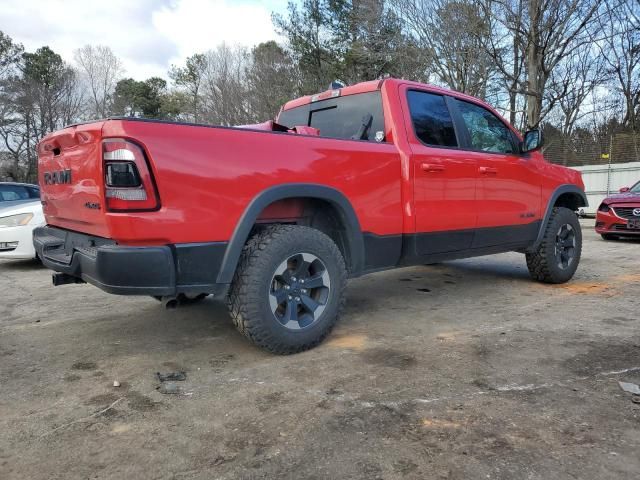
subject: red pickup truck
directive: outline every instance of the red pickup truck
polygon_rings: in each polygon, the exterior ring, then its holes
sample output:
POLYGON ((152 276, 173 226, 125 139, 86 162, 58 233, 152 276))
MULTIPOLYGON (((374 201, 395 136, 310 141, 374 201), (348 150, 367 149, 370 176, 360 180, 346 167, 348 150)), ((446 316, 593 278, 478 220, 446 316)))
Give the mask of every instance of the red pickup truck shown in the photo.
POLYGON ((72 126, 46 136, 38 146, 40 183, 47 226, 34 231, 34 245, 43 263, 54 271, 54 285, 88 282, 110 293, 132 295, 149 295, 171 302, 211 295, 228 301, 231 315, 239 330, 255 343, 275 353, 293 353, 315 346, 330 332, 342 308, 347 278, 386 269, 510 251, 523 252, 533 279, 551 283, 566 282, 574 275, 581 255, 581 229, 574 211, 587 204, 580 173, 544 161, 540 131, 532 130, 523 137, 483 101, 456 92, 409 81, 386 79, 336 89, 286 103, 275 122, 232 128, 128 118, 115 118, 72 126))

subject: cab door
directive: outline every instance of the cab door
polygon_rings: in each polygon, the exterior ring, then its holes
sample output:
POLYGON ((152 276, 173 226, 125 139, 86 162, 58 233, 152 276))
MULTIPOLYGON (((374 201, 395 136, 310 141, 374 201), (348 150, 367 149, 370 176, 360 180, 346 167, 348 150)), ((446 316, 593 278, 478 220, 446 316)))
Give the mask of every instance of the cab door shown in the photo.
POLYGON ((430 91, 409 89, 405 90, 409 116, 406 120, 409 144, 412 156, 411 160, 414 182, 415 237, 416 253, 421 256, 465 250, 471 247, 477 220, 476 187, 478 167, 478 160, 460 148, 460 136, 450 110, 450 104, 453 98, 430 91))
POLYGON ((472 247, 480 248, 504 245, 527 245, 536 238, 542 216, 541 207, 541 184, 536 162, 532 161, 528 155, 519 154, 519 140, 510 128, 495 114, 480 104, 456 99, 453 108, 458 108, 456 114, 461 126, 464 147, 467 151, 468 158, 476 162, 478 175, 477 190, 477 228, 472 247))

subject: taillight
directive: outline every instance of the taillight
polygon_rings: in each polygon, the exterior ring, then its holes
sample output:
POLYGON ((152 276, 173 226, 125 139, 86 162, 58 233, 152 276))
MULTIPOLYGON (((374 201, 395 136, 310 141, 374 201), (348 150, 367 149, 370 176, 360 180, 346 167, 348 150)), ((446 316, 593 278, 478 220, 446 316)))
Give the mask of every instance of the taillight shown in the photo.
POLYGON ((135 210, 140 211, 159 209, 159 201, 154 182, 142 149, 134 143, 121 139, 105 139, 103 143, 103 153, 106 206, 109 211, 128 211, 135 210))

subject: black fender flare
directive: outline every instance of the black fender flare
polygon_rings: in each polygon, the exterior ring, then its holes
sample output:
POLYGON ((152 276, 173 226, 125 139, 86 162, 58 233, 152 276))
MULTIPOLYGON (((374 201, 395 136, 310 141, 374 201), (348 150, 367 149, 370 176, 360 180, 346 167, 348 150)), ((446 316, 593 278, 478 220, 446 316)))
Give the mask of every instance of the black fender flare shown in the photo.
POLYGON ((343 193, 336 189, 322 185, 302 183, 298 184, 284 184, 268 188, 256 196, 247 207, 240 218, 227 247, 217 279, 217 283, 231 284, 243 248, 261 212, 269 205, 277 201, 295 197, 320 199, 330 202, 338 211, 347 230, 348 249, 350 258, 346 260, 350 276, 357 276, 362 272, 364 264, 364 241, 359 221, 354 209, 349 201, 343 193))
POLYGON ((588 206, 588 200, 584 191, 575 185, 569 184, 565 184, 556 188, 549 199, 544 217, 541 223, 537 238, 532 246, 527 251, 535 251, 541 243, 553 210, 555 203, 561 195, 568 193, 576 194, 583 200, 579 206, 582 207, 588 206))

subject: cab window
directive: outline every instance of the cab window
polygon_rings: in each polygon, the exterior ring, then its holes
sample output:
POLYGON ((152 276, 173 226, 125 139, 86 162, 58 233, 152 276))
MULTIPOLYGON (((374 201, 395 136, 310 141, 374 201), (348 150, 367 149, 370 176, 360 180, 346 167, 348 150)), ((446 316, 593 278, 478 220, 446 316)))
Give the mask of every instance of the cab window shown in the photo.
POLYGON ((423 143, 430 146, 449 147, 457 147, 458 145, 453 121, 449 111, 444 97, 441 95, 412 90, 408 92, 407 97, 412 122, 416 136, 423 143))
POLYGON ((372 92, 350 95, 319 101, 282 111, 278 118, 278 123, 291 128, 298 126, 310 126, 318 129, 321 137, 371 141, 384 141, 384 120, 381 95, 379 91, 372 92))
POLYGON ((512 131, 496 116, 484 107, 468 102, 457 100, 457 104, 464 123, 468 131, 470 139, 470 148, 473 150, 507 154, 512 154, 517 153, 516 145, 512 131))

